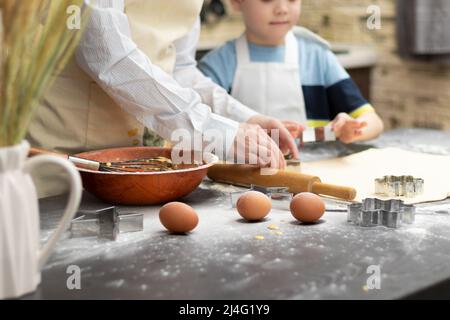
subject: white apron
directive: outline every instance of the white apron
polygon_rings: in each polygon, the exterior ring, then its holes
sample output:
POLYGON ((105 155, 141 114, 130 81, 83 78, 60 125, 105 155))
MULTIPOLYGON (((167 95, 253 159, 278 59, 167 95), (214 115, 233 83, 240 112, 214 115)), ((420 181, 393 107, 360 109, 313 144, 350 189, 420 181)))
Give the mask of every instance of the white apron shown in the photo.
POLYGON ((297 40, 293 32, 289 32, 286 37, 285 42, 285 60, 283 63, 253 62, 250 59, 250 55, 247 41, 245 35, 241 36, 236 42, 237 60, 237 66, 231 94, 238 100, 249 107, 262 114, 284 120, 289 120, 296 121, 306 126, 307 121, 304 96, 300 79, 299 53, 297 40))
MULTIPOLYGON (((82 151, 125 146, 142 145, 142 139, 144 132, 144 126, 114 102, 77 64, 74 58, 58 77, 39 108, 30 126, 27 138, 33 146, 74 154, 82 151)), ((174 68, 176 56, 174 41, 179 39, 188 34, 193 28, 201 10, 203 0, 125 0, 125 12, 129 20, 133 40, 142 51, 149 57, 152 62, 171 74, 174 68)), ((57 183, 58 177, 54 172, 50 175, 48 168, 43 168, 40 177, 35 177, 41 197, 62 193, 65 189, 62 185, 57 183)))

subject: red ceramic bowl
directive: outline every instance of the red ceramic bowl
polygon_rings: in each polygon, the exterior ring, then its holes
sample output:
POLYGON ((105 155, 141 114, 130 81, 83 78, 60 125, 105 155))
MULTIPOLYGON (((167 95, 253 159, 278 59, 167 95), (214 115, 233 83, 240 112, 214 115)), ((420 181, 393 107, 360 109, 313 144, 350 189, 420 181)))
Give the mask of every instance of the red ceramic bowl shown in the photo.
MULTIPOLYGON (((196 167, 164 172, 120 173, 102 172, 83 169, 79 169, 83 181, 83 185, 86 190, 104 201, 112 204, 121 205, 151 205, 160 204, 176 200, 188 195, 198 187, 206 175, 208 168, 215 164, 219 160, 216 156, 210 153, 203 154, 203 165, 196 167)), ((171 148, 147 147, 131 147, 127 148, 118 148, 95 151, 78 154, 75 156, 100 162, 108 162, 123 161, 142 158, 151 158, 161 156, 171 159, 171 148)))

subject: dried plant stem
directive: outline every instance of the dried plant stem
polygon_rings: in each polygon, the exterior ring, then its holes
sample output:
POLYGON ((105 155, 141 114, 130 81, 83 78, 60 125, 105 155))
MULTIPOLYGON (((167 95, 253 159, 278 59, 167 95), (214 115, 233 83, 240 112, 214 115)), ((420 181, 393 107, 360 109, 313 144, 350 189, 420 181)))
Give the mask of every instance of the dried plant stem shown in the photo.
MULTIPOLYGON (((68 20, 67 7, 75 5, 82 9, 84 0, 29 0, 25 1, 9 0, 0 0, 0 9, 3 17, 1 23, 3 30, 0 51, 0 147, 15 145, 21 142, 25 136, 34 111, 55 77, 62 69, 72 56, 83 29, 70 30, 67 25, 68 20)), ((82 22, 86 21, 85 17, 86 11, 83 11, 82 22)))

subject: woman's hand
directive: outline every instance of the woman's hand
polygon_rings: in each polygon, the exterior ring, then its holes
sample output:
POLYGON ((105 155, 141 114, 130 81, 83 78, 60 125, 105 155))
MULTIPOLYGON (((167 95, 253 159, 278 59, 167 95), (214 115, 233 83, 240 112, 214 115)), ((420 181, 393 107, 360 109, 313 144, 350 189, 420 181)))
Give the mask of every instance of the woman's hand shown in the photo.
POLYGON ((227 159, 235 162, 233 163, 244 164, 253 164, 265 168, 269 167, 272 169, 281 169, 285 168, 286 164, 284 157, 276 143, 271 138, 259 125, 246 123, 242 123, 239 128, 231 152, 233 159, 227 159))
POLYGON ((301 134, 305 128, 305 127, 297 122, 288 120, 283 120, 282 123, 291 134, 294 139, 300 138, 301 134))
MULTIPOLYGON (((290 153, 295 159, 299 159, 299 152, 293 137, 289 131, 283 123, 279 120, 274 118, 261 115, 256 115, 249 119, 247 123, 259 125, 262 128, 267 130, 270 136, 272 130, 276 130, 278 133, 278 139, 275 139, 278 145, 281 150, 282 155, 286 155, 290 153)), ((271 138, 276 138, 275 136, 271 138)), ((284 156, 283 159, 284 162, 284 156)))

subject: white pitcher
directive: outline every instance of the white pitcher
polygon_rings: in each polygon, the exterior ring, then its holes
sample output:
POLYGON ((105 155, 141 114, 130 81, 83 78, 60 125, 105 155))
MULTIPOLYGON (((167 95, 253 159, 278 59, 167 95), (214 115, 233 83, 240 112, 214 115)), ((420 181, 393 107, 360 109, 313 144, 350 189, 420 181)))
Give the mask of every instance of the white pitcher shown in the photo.
POLYGON ((16 298, 35 291, 41 280, 41 269, 48 259, 56 243, 69 224, 79 207, 82 191, 80 175, 73 164, 66 160, 52 156, 40 156, 27 160, 29 145, 25 140, 22 144, 11 147, 0 148, 0 299, 16 298), (55 164, 61 167, 67 172, 70 185, 70 195, 65 212, 58 227, 43 248, 40 247, 40 230, 38 201, 36 190, 30 175, 33 170, 39 170, 40 166, 49 163, 55 164))

